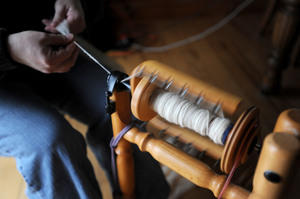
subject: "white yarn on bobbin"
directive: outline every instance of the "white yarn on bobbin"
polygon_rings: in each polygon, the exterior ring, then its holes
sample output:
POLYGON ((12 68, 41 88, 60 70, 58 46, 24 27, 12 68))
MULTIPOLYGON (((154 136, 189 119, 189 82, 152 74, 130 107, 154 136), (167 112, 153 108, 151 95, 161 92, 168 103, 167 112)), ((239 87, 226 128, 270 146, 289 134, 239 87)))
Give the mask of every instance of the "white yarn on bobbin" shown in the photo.
POLYGON ((150 99, 150 103, 153 109, 163 118, 170 122, 181 126, 182 127, 187 128, 193 130, 203 136, 208 136, 214 142, 218 144, 223 144, 222 140, 223 134, 231 123, 230 120, 223 117, 218 117, 206 109, 200 108, 193 103, 174 93, 170 92, 163 91, 162 89, 157 89, 152 95, 150 99))

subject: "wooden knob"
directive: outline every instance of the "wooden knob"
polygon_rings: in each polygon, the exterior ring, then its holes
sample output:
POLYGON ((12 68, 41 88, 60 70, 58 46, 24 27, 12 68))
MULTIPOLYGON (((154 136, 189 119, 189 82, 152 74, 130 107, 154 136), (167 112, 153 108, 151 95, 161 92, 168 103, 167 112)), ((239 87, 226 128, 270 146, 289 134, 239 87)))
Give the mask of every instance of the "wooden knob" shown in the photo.
POLYGON ((288 109, 280 114, 277 120, 274 130, 274 132, 282 132, 294 135, 300 138, 300 109, 288 109))

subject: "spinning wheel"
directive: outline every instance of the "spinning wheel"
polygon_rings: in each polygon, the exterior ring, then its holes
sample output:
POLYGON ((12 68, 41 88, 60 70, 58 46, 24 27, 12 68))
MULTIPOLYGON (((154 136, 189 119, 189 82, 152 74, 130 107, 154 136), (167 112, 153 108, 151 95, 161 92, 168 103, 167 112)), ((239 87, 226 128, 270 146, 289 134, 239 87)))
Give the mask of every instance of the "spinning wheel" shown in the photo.
MULTIPOLYGON (((130 85, 131 89, 132 100, 128 92, 115 89, 110 99, 115 102, 115 111, 112 115, 114 137, 131 122, 131 113, 140 120, 147 121, 159 129, 168 129, 164 132, 176 137, 187 144, 191 145, 200 151, 204 151, 213 158, 221 161, 220 168, 224 173, 230 173, 237 167, 245 162, 249 154, 253 151, 257 137, 260 131, 259 120, 259 110, 255 107, 250 107, 241 114, 233 126, 229 125, 223 115, 231 115, 236 112, 242 100, 235 96, 206 83, 179 72, 155 61, 149 61, 143 63, 132 72, 130 85), (191 124, 198 123, 200 127, 195 129, 187 124, 179 124, 184 127, 172 124, 172 118, 161 119, 157 114, 163 114, 163 110, 155 108, 155 102, 161 103, 159 95, 153 94, 157 92, 164 93, 172 92, 180 96, 164 99, 168 102, 172 100, 179 101, 184 98, 182 107, 177 106, 170 112, 185 120, 192 120, 187 113, 194 113, 190 110, 206 113, 202 119, 198 119, 191 124), (213 143, 213 136, 218 138, 223 143, 213 143), (207 131, 204 138, 201 132, 197 131, 201 126, 201 131, 207 131), (212 130, 213 125, 219 127, 212 130), (184 107, 188 107, 183 114, 184 107)), ((118 155, 116 159, 120 187, 123 192, 124 198, 134 198, 134 185, 133 160, 131 156, 130 143, 137 144, 141 151, 147 151, 158 161, 197 185, 211 190, 217 198, 266 198, 265 189, 276 189, 276 194, 269 198, 279 198, 282 194, 290 176, 293 165, 299 154, 299 145, 300 117, 298 112, 298 116, 294 117, 295 122, 289 122, 291 126, 279 128, 281 132, 285 132, 292 128, 299 133, 295 136, 285 133, 272 133, 265 140, 269 141, 263 148, 255 175, 252 193, 247 190, 226 181, 226 175, 219 175, 215 173, 205 164, 199 160, 192 157, 162 140, 154 138, 150 133, 141 132, 138 128, 132 126, 128 128, 115 151, 118 155), (281 164, 269 165, 280 155, 286 156, 281 164), (261 183, 264 183, 264 189, 262 189, 261 183), (281 141, 283 139, 289 142, 281 141)), ((278 121, 291 121, 290 116, 278 121)))

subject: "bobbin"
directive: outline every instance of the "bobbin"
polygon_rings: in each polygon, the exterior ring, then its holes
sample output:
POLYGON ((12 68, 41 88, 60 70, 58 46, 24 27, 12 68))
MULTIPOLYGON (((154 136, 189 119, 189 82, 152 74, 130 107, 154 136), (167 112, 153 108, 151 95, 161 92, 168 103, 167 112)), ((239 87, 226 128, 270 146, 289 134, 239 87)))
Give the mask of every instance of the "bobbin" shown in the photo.
MULTIPOLYGON (((131 106, 132 112, 139 120, 148 121, 154 118, 157 114, 151 107, 149 104, 152 93, 159 88, 163 88, 169 90, 171 87, 176 90, 179 95, 184 95, 188 94, 194 96, 195 104, 205 96, 205 99, 214 104, 221 105, 224 111, 229 114, 233 114, 239 106, 242 100, 239 98, 213 86, 175 70, 155 61, 147 61, 138 66, 132 73, 134 77, 131 81, 132 95, 131 106)), ((260 130, 258 117, 259 113, 258 109, 255 107, 251 107, 241 115, 228 135, 226 141, 225 145, 222 150, 222 155, 217 155, 213 158, 221 158, 220 169, 226 173, 230 172, 236 159, 240 158, 240 163, 244 163, 246 160, 249 153, 252 149, 253 143, 260 130)), ((220 148, 217 144, 211 143, 211 146, 218 146, 215 148, 220 148)), ((215 149, 209 149, 213 151, 215 149)))

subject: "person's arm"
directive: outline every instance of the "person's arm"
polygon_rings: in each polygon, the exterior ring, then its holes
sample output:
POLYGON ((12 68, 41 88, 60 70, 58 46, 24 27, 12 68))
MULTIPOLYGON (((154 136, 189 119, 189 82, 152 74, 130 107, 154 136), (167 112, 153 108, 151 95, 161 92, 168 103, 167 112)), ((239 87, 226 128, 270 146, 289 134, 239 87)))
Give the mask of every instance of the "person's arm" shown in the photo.
POLYGON ((8 32, 5 28, 1 28, 0 26, 0 71, 7 71, 16 68, 18 65, 19 64, 14 61, 13 61, 7 49, 7 42, 8 32))

